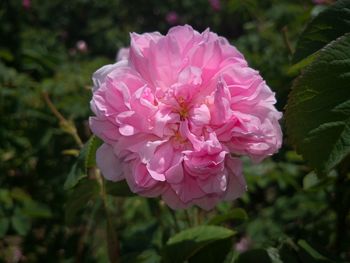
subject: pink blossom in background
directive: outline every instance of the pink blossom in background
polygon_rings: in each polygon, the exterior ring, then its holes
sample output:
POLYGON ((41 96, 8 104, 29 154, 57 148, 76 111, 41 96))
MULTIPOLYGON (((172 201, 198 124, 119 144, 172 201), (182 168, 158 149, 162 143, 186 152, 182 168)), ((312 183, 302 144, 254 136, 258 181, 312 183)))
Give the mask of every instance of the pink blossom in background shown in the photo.
POLYGON ((129 56, 129 48, 120 48, 118 52, 116 57, 116 61, 127 60, 128 60, 129 56))
POLYGON ((249 67, 243 55, 225 39, 208 30, 200 33, 186 25, 171 28, 165 36, 157 32, 141 34, 132 33, 128 59, 124 59, 114 64, 105 66, 96 71, 93 76, 94 86, 91 108, 96 116, 90 117, 90 130, 105 142, 97 151, 97 164, 106 179, 114 181, 126 180, 131 190, 140 195, 148 197, 160 196, 173 209, 186 208, 193 205, 197 205, 207 210, 211 209, 221 200, 233 200, 241 196, 246 190, 246 184, 242 172, 242 163, 239 156, 249 156, 254 162, 258 162, 274 153, 280 148, 282 135, 278 121, 282 114, 275 109, 275 96, 257 71, 249 67))
POLYGON ((220 0, 208 0, 211 7, 214 11, 220 11, 221 7, 221 3, 220 0))
POLYGON ((168 12, 166 16, 166 21, 169 23, 167 24, 173 25, 178 23, 179 19, 179 18, 178 14, 174 11, 169 11, 171 12, 168 12))
POLYGON ((29 9, 31 5, 31 0, 24 0, 22 1, 22 5, 25 9, 29 9))
POLYGON ((79 40, 76 44, 76 48, 79 52, 84 53, 88 51, 88 47, 86 42, 83 40, 79 40))
POLYGON ((234 246, 236 251, 242 253, 250 249, 251 249, 252 245, 252 240, 248 237, 242 237, 234 246))
POLYGON ((335 0, 312 0, 313 2, 314 3, 319 5, 326 4, 333 4, 331 3, 335 2, 335 0))

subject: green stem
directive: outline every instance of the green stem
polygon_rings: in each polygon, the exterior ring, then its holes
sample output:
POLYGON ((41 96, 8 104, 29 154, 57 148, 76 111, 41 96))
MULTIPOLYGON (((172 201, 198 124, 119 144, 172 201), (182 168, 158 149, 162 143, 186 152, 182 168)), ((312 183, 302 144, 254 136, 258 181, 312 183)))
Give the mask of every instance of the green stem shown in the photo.
POLYGON ((106 193, 105 183, 103 178, 99 172, 100 171, 96 171, 97 179, 100 184, 101 188, 101 195, 104 207, 106 218, 106 229, 107 245, 107 249, 109 260, 112 263, 119 263, 121 262, 120 257, 120 247, 118 238, 113 222, 108 206, 107 194, 106 193))
POLYGON ((180 228, 179 223, 174 210, 173 210, 169 207, 168 206, 168 210, 174 222, 175 231, 178 232, 180 231, 180 228))
POLYGON ((80 148, 84 147, 83 146, 82 140, 80 138, 78 134, 77 130, 73 122, 67 120, 58 110, 51 100, 47 92, 43 92, 42 95, 44 99, 44 100, 51 111, 59 121, 61 128, 66 132, 71 135, 80 148))
POLYGON ((196 207, 194 207, 195 219, 195 226, 199 226, 201 224, 200 219, 200 208, 196 207))
POLYGON ((100 208, 101 202, 97 202, 95 203, 86 227, 85 226, 82 234, 79 240, 76 256, 75 261, 76 262, 78 263, 82 261, 81 260, 83 253, 85 245, 86 244, 91 230, 92 230, 95 219, 96 214, 99 208, 100 208))
POLYGON ((287 32, 288 32, 288 30, 286 26, 284 27, 283 27, 281 31, 282 31, 282 34, 284 42, 290 55, 293 55, 294 52, 291 44, 289 40, 287 32))
POLYGON ((189 227, 192 227, 193 225, 191 220, 191 216, 188 209, 186 209, 185 212, 185 214, 189 227))

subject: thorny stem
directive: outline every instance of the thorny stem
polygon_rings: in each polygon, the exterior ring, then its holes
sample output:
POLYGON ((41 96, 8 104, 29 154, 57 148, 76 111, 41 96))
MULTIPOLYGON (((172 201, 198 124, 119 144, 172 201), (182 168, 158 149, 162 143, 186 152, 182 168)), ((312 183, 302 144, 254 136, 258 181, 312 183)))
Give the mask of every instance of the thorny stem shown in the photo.
POLYGON ((52 102, 47 92, 42 92, 42 97, 43 95, 44 100, 48 106, 51 111, 59 121, 60 122, 60 126, 62 127, 64 131, 71 135, 81 149, 83 146, 83 144, 77 132, 76 128, 73 123, 69 121, 58 111, 56 107, 52 102))

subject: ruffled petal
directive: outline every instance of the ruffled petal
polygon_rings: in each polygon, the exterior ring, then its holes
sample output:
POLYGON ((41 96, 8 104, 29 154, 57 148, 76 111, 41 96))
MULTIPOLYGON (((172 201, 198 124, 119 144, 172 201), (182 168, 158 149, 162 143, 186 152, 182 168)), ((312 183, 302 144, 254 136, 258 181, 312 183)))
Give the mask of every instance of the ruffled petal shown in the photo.
POLYGON ((118 68, 123 67, 127 65, 127 61, 125 60, 112 64, 110 64, 102 67, 95 72, 92 77, 93 83, 94 84, 93 91, 94 92, 101 87, 101 86, 104 82, 107 75, 118 68))
POLYGON ((233 200, 241 196, 247 190, 242 171, 242 162, 237 158, 232 158, 231 154, 249 156, 253 162, 258 162, 271 155, 280 148, 282 141, 282 132, 278 122, 282 115, 274 106, 276 102, 275 95, 257 71, 249 67, 243 55, 224 38, 219 36, 208 29, 201 33, 186 25, 174 27, 164 36, 157 32, 142 34, 132 33, 129 53, 125 52, 118 63, 103 67, 94 73, 93 78, 94 84, 93 95, 90 105, 95 116, 90 118, 89 122, 92 132, 105 142, 97 151, 97 165, 107 179, 116 181, 125 178, 131 190, 139 195, 149 197, 162 196, 163 200, 173 209, 184 209, 194 205, 210 211, 220 200, 233 200))
POLYGON ((96 163, 103 175, 107 180, 115 181, 119 181, 123 179, 124 179, 123 170, 123 165, 121 161, 114 155, 113 148, 109 145, 105 143, 100 146, 96 152, 96 163))

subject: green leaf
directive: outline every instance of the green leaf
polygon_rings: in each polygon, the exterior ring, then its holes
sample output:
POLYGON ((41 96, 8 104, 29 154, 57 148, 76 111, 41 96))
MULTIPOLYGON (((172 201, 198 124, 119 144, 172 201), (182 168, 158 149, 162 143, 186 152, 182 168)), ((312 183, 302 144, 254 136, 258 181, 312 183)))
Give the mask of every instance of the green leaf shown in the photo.
POLYGON ((283 263, 283 262, 280 257, 279 250, 277 248, 271 247, 266 249, 267 253, 270 258, 272 263, 283 263))
POLYGON ((348 115, 350 115, 350 99, 346 101, 335 107, 333 111, 336 112, 342 113, 348 115))
POLYGON ((307 190, 313 187, 319 183, 319 178, 317 176, 314 172, 311 172, 307 174, 303 179, 303 189, 306 190, 307 190))
POLYGON ((134 196, 136 195, 132 192, 131 192, 129 187, 126 181, 124 180, 118 182, 106 181, 105 180, 106 193, 113 196, 120 197, 127 197, 134 196))
POLYGON ((85 167, 86 169, 91 168, 96 166, 96 152, 98 148, 102 143, 102 142, 98 137, 94 136, 93 136, 88 140, 87 144, 87 148, 85 160, 85 167))
POLYGON ((38 203, 34 201, 30 201, 25 203, 23 209, 22 208, 22 213, 27 216, 33 218, 48 218, 52 217, 52 212, 51 214, 50 208, 42 204, 38 203))
POLYGON ((309 56, 322 48, 330 42, 350 31, 350 0, 339 0, 333 5, 328 8, 322 12, 311 21, 307 26, 301 35, 297 43, 296 49, 295 53, 293 57, 293 62, 295 63, 309 56))
POLYGON ((29 195, 23 190, 20 188, 16 187, 11 190, 11 195, 13 199, 21 202, 27 202, 32 200, 30 196, 31 195, 29 195))
POLYGON ((6 234, 8 230, 9 226, 9 222, 10 223, 8 218, 3 217, 3 215, 1 215, 0 220, 0 238, 3 238, 6 234))
MULTIPOLYGON (((199 226, 184 230, 169 239, 163 251, 164 258, 165 262, 174 262, 178 263, 183 262, 190 259, 194 257, 190 262, 204 262, 202 261, 193 261, 196 259, 202 259, 203 257, 200 253, 212 254, 219 249, 220 246, 225 251, 227 243, 225 242, 219 242, 225 240, 230 241, 231 237, 236 233, 229 229, 217 226, 199 226), (220 243, 216 246, 214 245, 218 242, 220 243), (214 249, 210 251, 212 247, 214 249)), ((224 254, 222 260, 224 260, 226 254, 224 254)))
POLYGON ((89 201, 95 199, 99 194, 100 187, 99 187, 98 183, 94 180, 85 179, 84 181, 80 182, 76 188, 72 190, 66 202, 65 209, 65 219, 67 224, 71 224, 73 223, 78 212, 80 212, 86 205, 89 201))
POLYGON ((11 192, 9 190, 5 189, 0 189, 0 201, 2 205, 3 206, 8 209, 11 208, 12 208, 13 204, 13 200, 11 194, 11 192))
POLYGON ((95 136, 91 136, 89 140, 85 143, 84 147, 81 150, 77 160, 73 165, 70 171, 64 184, 64 189, 67 190, 73 188, 78 184, 80 180, 87 177, 88 168, 92 168, 92 167, 96 166, 96 162, 95 157, 97 148, 101 145, 102 141, 95 136))
POLYGON ((1 48, 0 51, 0 58, 1 58, 6 61, 10 62, 13 61, 14 57, 12 53, 7 49, 5 49, 1 48))
POLYGON ((87 163, 88 163, 87 159, 89 155, 88 151, 91 147, 91 141, 95 140, 93 135, 84 145, 82 149, 81 149, 78 157, 76 161, 73 165, 70 171, 64 184, 64 189, 67 190, 72 188, 76 186, 79 182, 81 180, 86 177, 87 177, 87 163))
POLYGON ((347 102, 350 96, 350 33, 338 39, 319 52, 319 56, 314 62, 310 64, 298 79, 294 82, 292 90, 289 97, 285 114, 286 118, 287 134, 291 143, 295 146, 298 153, 302 154, 305 160, 320 174, 326 173, 340 162, 350 153, 350 116, 347 110, 347 102))
POLYGON ((283 243, 279 250, 279 256, 283 263, 299 263, 300 261, 298 257, 297 251, 297 247, 296 246, 293 242, 291 243, 283 243))
POLYGON ((16 213, 11 218, 11 223, 14 230, 20 235, 25 236, 29 231, 31 227, 31 222, 29 218, 20 214, 20 212, 16 213))
POLYGON ((272 263, 272 261, 269 256, 266 250, 262 249, 253 249, 239 255, 239 256, 235 262, 236 263, 257 263, 255 262, 264 263, 272 263))
POLYGON ((308 244, 305 240, 299 240, 298 243, 298 245, 310 255, 313 259, 324 262, 330 262, 330 260, 326 258, 326 257, 322 255, 308 244))
POLYGON ((82 179, 87 177, 87 173, 86 173, 84 168, 81 163, 81 158, 79 161, 80 155, 76 163, 74 163, 70 171, 64 184, 64 189, 67 190, 74 188, 79 182, 82 179))
POLYGON ((235 221, 242 222, 247 220, 248 218, 248 216, 244 209, 240 208, 236 208, 227 213, 228 214, 217 215, 212 218, 208 223, 210 225, 218 225, 225 222, 230 221, 235 221))
POLYGON ((122 261, 120 262, 135 263, 157 263, 161 262, 161 259, 156 250, 152 249, 148 249, 141 252, 134 252, 122 255, 122 261))
POLYGON ((160 262, 160 257, 156 252, 155 250, 146 250, 139 254, 135 262, 136 263, 153 263, 160 262))
POLYGON ((188 260, 189 263, 195 263, 210 262, 221 263, 225 261, 227 255, 231 249, 232 247, 232 242, 231 238, 227 238, 222 240, 217 241, 210 245, 210 246, 211 247, 200 250, 195 254, 191 257, 188 260))
POLYGON ((293 65, 288 69, 287 74, 291 76, 295 76, 296 75, 307 66, 313 62, 317 57, 318 56, 318 52, 316 52, 310 55, 293 65))

